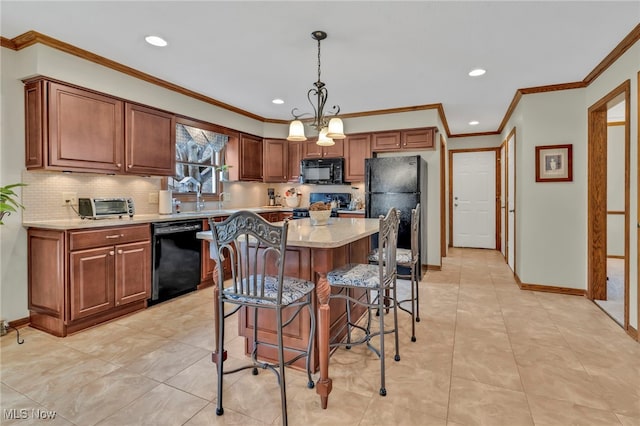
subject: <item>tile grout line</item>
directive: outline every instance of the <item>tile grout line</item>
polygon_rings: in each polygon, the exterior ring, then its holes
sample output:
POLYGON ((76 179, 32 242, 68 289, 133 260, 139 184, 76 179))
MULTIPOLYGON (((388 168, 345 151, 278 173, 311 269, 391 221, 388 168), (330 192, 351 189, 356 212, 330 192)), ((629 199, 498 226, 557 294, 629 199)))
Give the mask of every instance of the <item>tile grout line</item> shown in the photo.
MULTIPOLYGON (((518 374, 523 394, 527 403, 527 406, 532 425, 536 424, 531 407, 529 399, 522 377, 519 364, 516 358, 511 338, 505 319, 503 307, 502 303, 497 296, 498 294, 496 290, 496 285, 494 282, 493 277, 490 273, 491 282, 497 299, 500 306, 500 310, 511 352, 518 374)), ((524 291, 524 290, 518 288, 519 292, 524 291)), ((514 279, 514 285, 517 286, 514 279)))

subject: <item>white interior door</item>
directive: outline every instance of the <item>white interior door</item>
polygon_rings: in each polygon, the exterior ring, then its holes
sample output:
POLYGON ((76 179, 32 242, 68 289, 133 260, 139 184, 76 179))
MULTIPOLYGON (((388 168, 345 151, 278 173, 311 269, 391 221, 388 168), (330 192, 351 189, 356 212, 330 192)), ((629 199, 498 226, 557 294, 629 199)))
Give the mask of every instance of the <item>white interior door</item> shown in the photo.
POLYGON ((453 245, 457 247, 470 247, 496 249, 495 224, 495 191, 496 181, 495 170, 496 158, 495 151, 477 151, 453 153, 453 226, 454 230, 453 245))
POLYGON ((515 271, 515 140, 513 135, 507 140, 507 191, 506 202, 508 211, 507 216, 507 263, 514 273, 515 271))

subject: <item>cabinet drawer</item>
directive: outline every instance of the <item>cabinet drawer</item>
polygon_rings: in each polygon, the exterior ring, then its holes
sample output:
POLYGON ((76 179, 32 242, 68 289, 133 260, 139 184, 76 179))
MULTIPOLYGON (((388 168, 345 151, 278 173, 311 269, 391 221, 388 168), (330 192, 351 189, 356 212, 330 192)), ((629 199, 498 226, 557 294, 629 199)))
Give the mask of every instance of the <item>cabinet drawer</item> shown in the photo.
POLYGON ((103 246, 119 244, 146 240, 150 240, 150 230, 149 225, 140 225, 138 226, 119 227, 95 230, 72 231, 69 235, 69 248, 71 251, 103 246))

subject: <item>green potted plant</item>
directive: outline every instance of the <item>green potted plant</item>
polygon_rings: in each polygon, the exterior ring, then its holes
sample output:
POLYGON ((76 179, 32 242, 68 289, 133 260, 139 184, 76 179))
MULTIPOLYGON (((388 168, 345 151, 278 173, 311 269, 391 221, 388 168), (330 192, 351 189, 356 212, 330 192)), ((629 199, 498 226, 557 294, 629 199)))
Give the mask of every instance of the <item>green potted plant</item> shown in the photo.
POLYGON ((2 220, 4 216, 16 211, 16 209, 24 209, 24 207, 18 200, 18 196, 13 190, 14 188, 27 185, 22 183, 17 183, 0 187, 0 225, 3 224, 2 220))
POLYGON ((227 182, 229 179, 229 168, 233 166, 229 165, 223 164, 225 165, 215 166, 215 171, 219 173, 219 177, 221 182, 227 182))

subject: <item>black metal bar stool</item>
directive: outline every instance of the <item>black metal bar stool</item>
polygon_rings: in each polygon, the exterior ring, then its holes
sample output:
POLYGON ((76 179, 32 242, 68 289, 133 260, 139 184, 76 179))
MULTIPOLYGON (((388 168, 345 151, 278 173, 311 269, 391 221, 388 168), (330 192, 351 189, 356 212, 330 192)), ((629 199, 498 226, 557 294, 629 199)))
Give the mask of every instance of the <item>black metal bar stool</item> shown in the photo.
MULTIPOLYGON (((410 279, 411 293, 411 297, 397 301, 399 308, 412 315, 412 332, 411 341, 416 342, 415 329, 415 322, 420 322, 419 309, 419 280, 420 274, 418 269, 419 253, 420 249, 419 245, 420 219, 420 202, 411 212, 411 249, 397 248, 396 253, 397 267, 405 270, 409 270, 409 274, 397 274, 397 278, 406 279, 410 279), (404 306, 407 302, 411 302, 411 309, 404 306)), ((379 249, 374 249, 368 258, 370 263, 378 263, 379 255, 379 249)))
POLYGON ((399 213, 395 208, 391 208, 385 217, 380 216, 380 221, 378 239, 379 246, 383 255, 377 265, 371 264, 348 264, 333 270, 327 274, 327 279, 332 288, 339 288, 340 292, 331 294, 330 299, 344 299, 346 303, 347 317, 347 334, 346 341, 340 342, 332 342, 330 346, 345 346, 349 348, 353 345, 364 344, 380 358, 380 372, 381 376, 380 395, 386 396, 385 377, 385 334, 395 333, 395 360, 400 361, 398 338, 396 291, 396 250, 399 222, 399 213), (362 326, 353 322, 351 316, 351 303, 367 307, 367 314, 366 325, 362 326), (385 329, 384 319, 385 295, 388 291, 394 294, 390 307, 393 311, 393 328, 385 329), (380 312, 379 321, 379 329, 372 332, 371 327, 372 310, 376 309, 380 312), (351 338, 351 333, 354 328, 364 331, 364 337, 360 340, 354 342, 351 338), (353 293, 357 290, 366 290, 366 301, 362 299, 353 293), (380 337, 379 349, 371 344, 371 339, 376 336, 380 337))
POLYGON ((247 211, 238 211, 222 222, 209 221, 213 236, 213 246, 212 255, 219 265, 228 257, 231 261, 231 280, 225 283, 223 268, 218 267, 219 291, 218 314, 220 318, 218 334, 218 346, 220 355, 224 353, 224 320, 242 308, 253 308, 253 349, 251 355, 251 363, 229 371, 224 370, 224 357, 220 356, 217 361, 218 381, 217 415, 223 415, 223 376, 253 367, 253 375, 258 374, 258 368, 269 369, 276 374, 280 388, 283 425, 288 424, 287 415, 285 367, 306 356, 306 366, 309 389, 314 387, 310 369, 310 362, 316 326, 313 300, 315 284, 309 281, 284 275, 288 221, 281 226, 274 226, 255 213, 247 211), (311 322, 309 341, 306 350, 287 347, 287 353, 291 352, 296 354, 289 359, 284 359, 283 329, 288 325, 302 312, 303 308, 307 308, 311 322), (258 313, 266 309, 275 311, 277 326, 277 344, 258 342, 258 313), (258 346, 277 347, 278 363, 263 362, 257 359, 258 346), (224 314, 224 303, 238 305, 231 312, 224 314))

